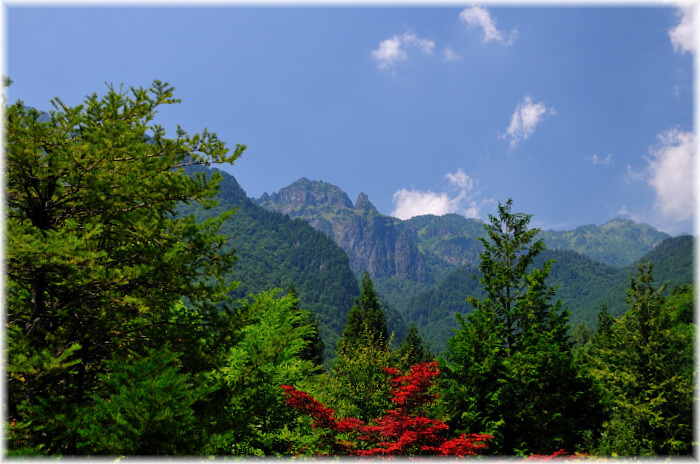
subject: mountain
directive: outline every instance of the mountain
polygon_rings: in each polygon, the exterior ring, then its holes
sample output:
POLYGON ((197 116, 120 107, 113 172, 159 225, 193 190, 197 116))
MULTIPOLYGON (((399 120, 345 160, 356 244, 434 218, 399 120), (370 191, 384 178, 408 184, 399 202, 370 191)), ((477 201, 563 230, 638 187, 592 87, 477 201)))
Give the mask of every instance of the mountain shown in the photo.
MULTIPOLYGON (((266 209, 302 219, 332 239, 348 253, 350 266, 357 276, 368 270, 375 283, 375 287, 395 308, 401 308, 420 292, 441 281, 458 266, 476 266, 482 246, 478 238, 484 236, 483 222, 477 219, 469 219, 456 214, 419 216, 404 221, 379 213, 364 193, 360 193, 354 205, 340 187, 321 181, 313 181, 303 178, 273 194, 264 194, 255 202, 266 209)), ((612 266, 621 267, 631 264, 669 236, 646 225, 616 218, 600 226, 583 226, 571 231, 543 231, 541 236, 550 249, 576 251, 590 258, 612 266)))
POLYGON ((633 221, 617 217, 600 226, 591 225, 581 226, 571 231, 543 231, 541 237, 550 249, 560 249, 576 251, 600 262, 618 267, 629 265, 651 251, 658 244, 671 236, 644 224, 638 224, 633 221))
POLYGON ((264 194, 256 203, 266 209, 289 215, 290 217, 303 219, 332 239, 349 254, 351 268, 358 274, 368 270, 372 277, 381 276, 393 276, 413 281, 420 282, 428 279, 424 260, 415 243, 396 227, 401 221, 395 218, 381 215, 369 201, 367 195, 361 193, 354 205, 345 193, 336 186, 320 181, 312 181, 302 178, 272 195, 264 194))
MULTIPOLYGON (((224 211, 236 209, 236 213, 221 226, 220 233, 228 237, 228 246, 236 250, 237 260, 226 279, 241 282, 232 297, 240 298, 277 287, 285 291, 293 284, 300 299, 300 307, 313 312, 319 324, 319 332, 325 344, 324 359, 329 360, 335 356, 335 348, 347 320, 347 314, 360 292, 357 280, 348 263, 348 255, 326 235, 318 231, 305 222, 280 213, 268 211, 257 205, 247 196, 234 177, 221 171, 220 191, 216 197, 219 202, 217 207, 205 209, 197 205, 185 205, 180 209, 184 214, 194 213, 199 221, 215 216, 224 211)), ((401 342, 408 329, 399 313, 386 305, 385 309, 388 329, 395 332, 397 342, 401 342)))
MULTIPOLYGON (((366 194, 361 193, 353 204, 343 190, 329 183, 302 178, 274 194, 264 194, 254 202, 263 208, 304 220, 333 240, 348 253, 351 270, 358 276, 366 270, 370 272, 375 288, 391 307, 397 308, 407 323, 414 321, 433 350, 441 351, 456 325, 454 312, 467 313, 471 311, 465 301, 466 296, 481 297, 479 282, 473 276, 478 273, 479 254, 483 248, 479 238, 485 236, 482 221, 453 214, 440 216, 426 215, 403 220, 383 215, 373 206, 366 194)), ((686 258, 692 259, 692 237, 674 239, 650 226, 617 217, 600 226, 592 225, 582 226, 570 231, 542 231, 540 236, 548 247, 538 262, 551 259, 555 260, 548 283, 558 287, 557 296, 571 311, 571 325, 581 322, 594 329, 598 309, 604 300, 613 315, 620 316, 625 310, 625 297, 630 275, 635 272, 637 261, 649 258, 663 268, 656 271, 658 282, 662 282, 668 274, 673 282, 692 282, 692 262, 682 269, 676 264, 686 258), (679 256, 674 253, 683 250, 679 256)))
MULTIPOLYGON (((618 268, 599 262, 572 250, 546 250, 536 257, 534 266, 540 267, 545 261, 554 260, 546 283, 556 288, 555 301, 560 299, 570 312, 569 321, 572 327, 582 322, 592 331, 596 327, 598 311, 601 303, 605 303, 611 315, 619 318, 628 308, 625 300, 631 277, 635 275, 639 264, 652 262, 656 286, 660 286, 667 281, 671 289, 675 286, 690 284, 694 281, 693 269, 694 241, 690 235, 666 239, 636 262, 623 268, 618 268)), ((408 323, 414 322, 432 349, 439 352, 445 349, 447 341, 458 326, 454 313, 470 314, 474 308, 465 301, 468 296, 480 299, 485 295, 479 283, 480 275, 478 269, 463 266, 456 269, 441 283, 419 293, 406 306, 403 316, 408 323)))

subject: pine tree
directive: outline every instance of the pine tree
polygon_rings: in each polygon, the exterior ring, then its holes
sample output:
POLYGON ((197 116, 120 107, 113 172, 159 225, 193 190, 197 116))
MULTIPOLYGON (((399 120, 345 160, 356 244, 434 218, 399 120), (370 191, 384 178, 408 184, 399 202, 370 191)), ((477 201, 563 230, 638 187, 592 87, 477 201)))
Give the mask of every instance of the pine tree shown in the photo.
POLYGON ((495 436, 491 450, 500 454, 530 453, 549 454, 564 448, 572 452, 579 439, 580 432, 592 426, 590 398, 585 397, 590 383, 578 371, 574 364, 568 332, 568 311, 561 308, 561 301, 553 302, 554 290, 545 283, 552 264, 548 261, 540 268, 533 267, 533 258, 545 248, 541 240, 534 241, 539 229, 527 229, 531 215, 511 213, 512 199, 504 205, 499 204, 499 215, 490 217, 491 223, 484 226, 488 236, 481 239, 484 249, 480 256, 481 283, 486 295, 481 301, 471 297, 467 299, 476 309, 466 318, 458 317, 460 328, 449 342, 448 364, 444 403, 451 417, 451 425, 461 431, 488 433, 495 436))

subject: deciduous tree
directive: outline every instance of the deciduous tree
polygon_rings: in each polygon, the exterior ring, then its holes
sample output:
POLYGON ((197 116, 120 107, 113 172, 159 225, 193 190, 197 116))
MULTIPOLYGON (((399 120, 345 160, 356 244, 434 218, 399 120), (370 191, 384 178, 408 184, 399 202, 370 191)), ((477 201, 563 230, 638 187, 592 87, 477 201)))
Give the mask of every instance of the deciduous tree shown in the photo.
POLYGON ((287 396, 287 403, 292 407, 309 415, 313 421, 313 427, 322 430, 317 449, 304 451, 320 454, 374 456, 413 456, 420 455, 467 456, 479 454, 485 449, 491 437, 487 435, 465 434, 450 439, 448 435, 449 428, 444 422, 425 417, 426 407, 438 397, 432 388, 434 378, 440 373, 436 362, 413 365, 409 374, 404 376, 394 368, 383 368, 391 376, 393 408, 389 409, 382 417, 373 419, 370 423, 354 418, 338 418, 332 409, 319 402, 306 393, 288 385, 281 386, 287 396))

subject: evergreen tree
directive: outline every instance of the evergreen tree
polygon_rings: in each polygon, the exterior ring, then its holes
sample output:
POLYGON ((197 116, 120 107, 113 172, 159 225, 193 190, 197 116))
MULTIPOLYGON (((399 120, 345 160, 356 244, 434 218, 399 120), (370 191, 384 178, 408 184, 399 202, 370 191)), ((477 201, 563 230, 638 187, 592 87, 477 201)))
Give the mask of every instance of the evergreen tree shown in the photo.
POLYGON ((549 454, 564 448, 571 452, 578 443, 581 431, 593 426, 590 414, 594 405, 586 395, 590 383, 578 371, 574 363, 568 332, 568 312, 561 309, 561 302, 551 303, 555 291, 545 283, 552 262, 547 262, 540 268, 532 267, 533 259, 545 247, 541 240, 531 243, 539 233, 539 229, 527 229, 531 215, 511 213, 512 199, 504 205, 499 204, 499 217, 490 216, 491 223, 486 225, 487 238, 481 238, 484 249, 481 255, 482 286, 486 295, 481 301, 471 297, 467 300, 476 308, 466 319, 458 316, 461 327, 450 341, 444 400, 454 428, 461 431, 487 433, 495 436, 491 450, 498 454, 532 453, 549 454))
MULTIPOLYGON (((175 320, 180 302, 186 298, 189 311, 212 328, 224 319, 215 306, 234 288, 221 277, 233 262, 233 253, 221 253, 225 238, 216 232, 229 213, 199 223, 191 216, 175 216, 178 203, 197 201, 209 207, 220 176, 185 175, 184 166, 233 162, 246 148, 240 145, 231 153, 217 137, 207 131, 191 136, 180 128, 175 139, 166 138, 164 128, 151 122, 158 108, 177 102, 169 85, 156 80, 149 89, 133 88, 128 92, 111 88, 104 97, 88 96, 84 104, 72 108, 55 98, 51 114, 41 114, 19 102, 5 108, 6 138, 7 334, 8 416, 13 424, 8 445, 10 452, 73 454, 79 452, 77 431, 91 419, 79 416, 93 400, 96 388, 117 380, 100 376, 116 369, 112 361, 129 359, 133 353, 144 355, 148 349, 176 343, 184 337, 175 320)), ((183 367, 184 371, 197 369, 194 363, 183 367)), ((182 358, 194 362, 203 360, 195 356, 182 358)))
POLYGON ((389 350, 389 339, 385 322, 385 315, 376 295, 368 272, 363 275, 361 293, 348 313, 348 320, 338 347, 338 356, 333 364, 326 392, 326 401, 335 406, 340 414, 352 416, 365 421, 382 415, 386 410, 390 394, 388 375, 382 368, 388 366, 393 367, 396 362, 396 355, 389 350))
POLYGON ((595 335, 600 337, 608 333, 610 329, 614 323, 614 318, 610 314, 608 310, 607 306, 604 301, 600 306, 599 310, 597 314, 597 323, 595 335))
MULTIPOLYGON (((309 311, 304 311, 304 318, 300 323, 314 328, 313 334, 309 334, 308 345, 300 355, 302 359, 308 360, 319 366, 323 364, 324 357, 323 353, 325 349, 325 345, 319 333, 318 325, 318 321, 313 313, 309 311)), ((293 308, 298 310, 298 304, 299 298, 294 284, 290 284, 287 294, 293 302, 293 308)))
POLYGON ((368 272, 364 272, 361 287, 361 293, 348 313, 348 319, 338 346, 338 353, 353 349, 358 344, 372 344, 385 349, 388 345, 388 333, 385 314, 379 302, 368 272))
POLYGON ((694 376, 693 355, 694 323, 687 316, 693 306, 694 297, 692 286, 681 287, 667 299, 662 294, 665 287, 655 288, 651 264, 640 265, 637 275, 632 277, 627 298, 629 310, 606 330, 596 334, 592 348, 587 357, 587 366, 604 391, 608 417, 597 437, 596 453, 607 455, 688 455, 693 453, 693 380, 694 376))
POLYGON ((280 432, 293 422, 294 415, 284 405, 284 396, 279 387, 283 384, 299 384, 311 375, 317 367, 310 361, 302 357, 316 329, 312 325, 304 323, 307 318, 307 312, 297 308, 297 300, 290 295, 277 297, 277 290, 253 296, 253 301, 244 300, 240 312, 246 314, 249 321, 240 331, 239 339, 228 351, 222 365, 211 373, 213 380, 221 391, 222 395, 220 416, 210 417, 219 421, 203 448, 205 454, 233 455, 278 456, 287 452, 288 448, 280 432))
POLYGON ((411 323, 407 334, 398 351, 398 355, 400 362, 400 366, 403 371, 407 371, 411 366, 428 362, 434 359, 434 356, 424 344, 422 339, 418 333, 418 330, 414 323, 411 323))

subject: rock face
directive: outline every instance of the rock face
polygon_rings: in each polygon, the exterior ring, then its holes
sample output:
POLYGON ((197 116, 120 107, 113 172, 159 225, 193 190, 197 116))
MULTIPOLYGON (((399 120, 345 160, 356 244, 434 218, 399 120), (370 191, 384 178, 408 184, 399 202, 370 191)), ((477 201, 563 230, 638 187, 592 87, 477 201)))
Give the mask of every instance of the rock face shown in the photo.
POLYGON ((400 220, 379 213, 365 193, 360 193, 354 205, 343 191, 334 185, 319 181, 313 181, 303 178, 271 195, 266 193, 257 200, 257 204, 265 208, 305 220, 315 228, 323 232, 331 238, 349 254, 351 269, 357 273, 367 270, 372 278, 392 276, 416 282, 425 282, 429 280, 424 257, 414 240, 406 233, 400 230, 400 220))
POLYGON ((353 205, 345 192, 333 185, 320 181, 311 181, 306 178, 302 178, 292 184, 271 195, 264 193, 257 203, 263 206, 270 205, 277 205, 280 213, 287 214, 295 210, 326 205, 349 208, 353 208, 353 205))
MULTIPOLYGON (((302 219, 329 237, 348 254, 350 267, 356 276, 367 270, 372 278, 376 289, 389 303, 400 311, 413 305, 411 300, 430 288, 439 290, 450 274, 458 268, 478 269, 483 243, 478 239, 485 236, 484 223, 477 219, 469 219, 457 214, 447 214, 442 216, 426 215, 403 220, 380 214, 365 193, 359 193, 354 205, 341 189, 329 183, 302 178, 272 195, 265 194, 255 202, 262 207, 302 219)), ((549 250, 572 250, 602 263, 619 268, 631 264, 669 236, 647 225, 635 223, 625 219, 616 218, 600 226, 588 225, 569 231, 542 231, 540 235, 549 250)))

